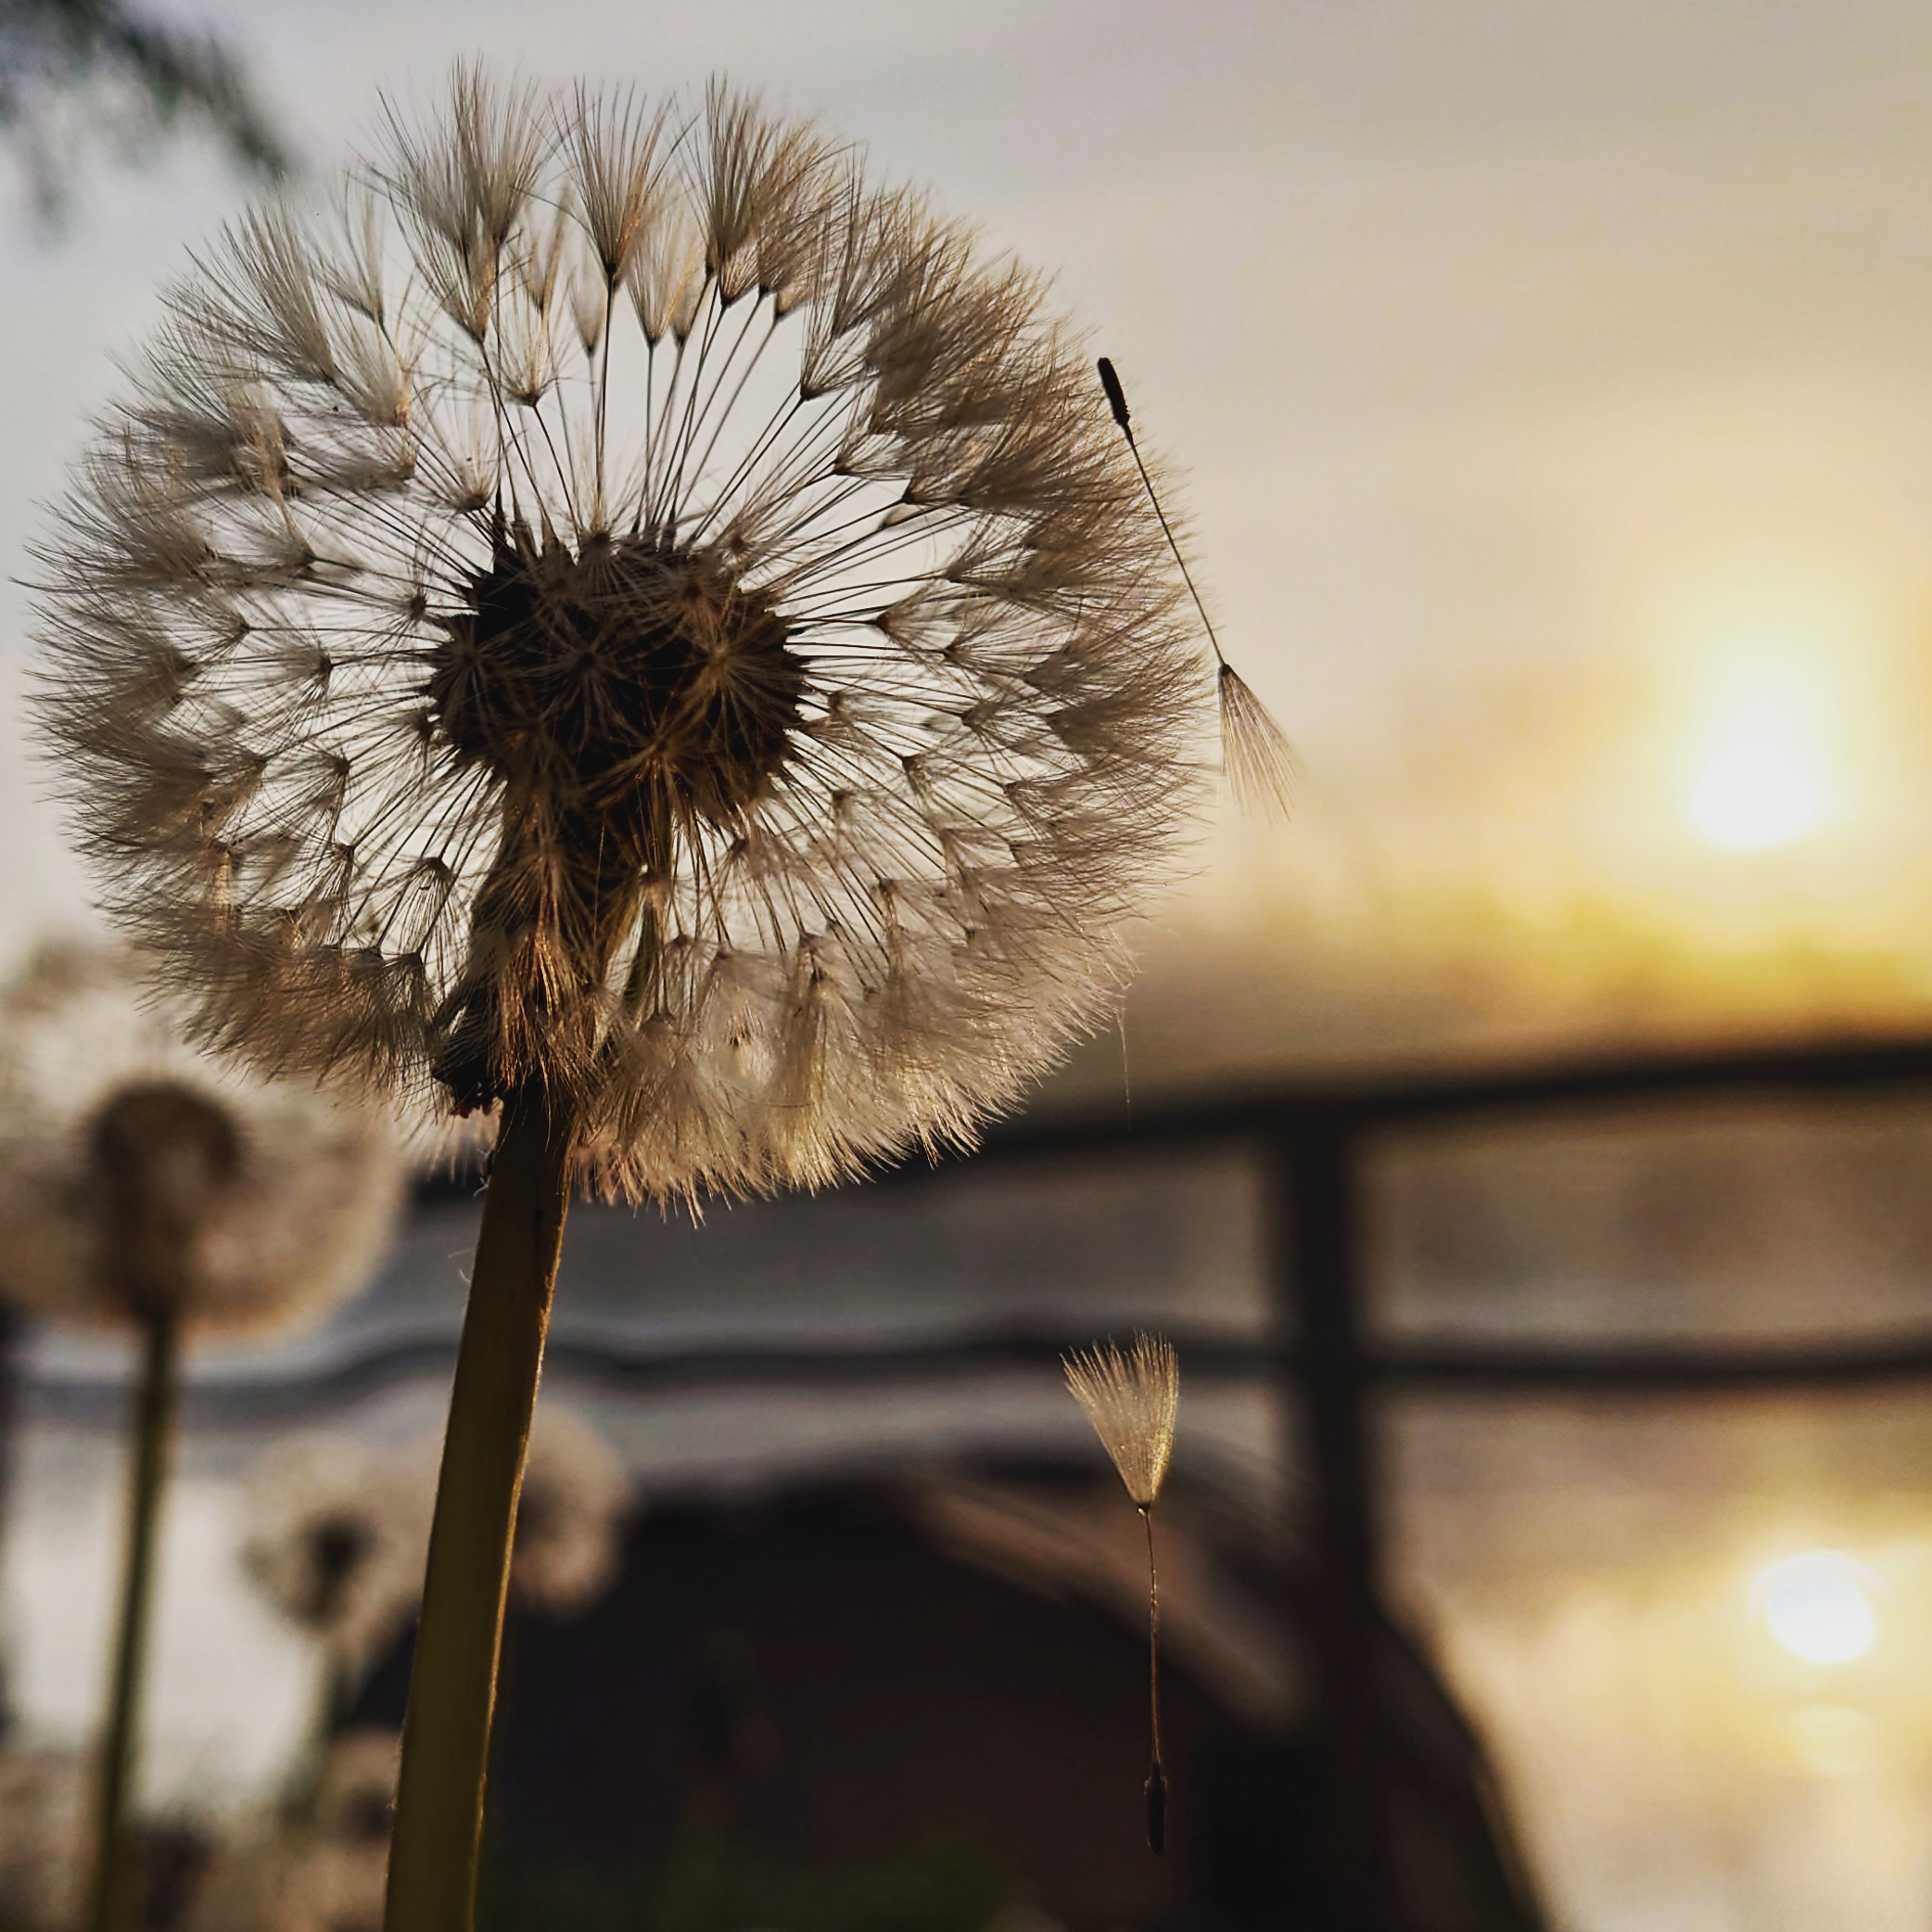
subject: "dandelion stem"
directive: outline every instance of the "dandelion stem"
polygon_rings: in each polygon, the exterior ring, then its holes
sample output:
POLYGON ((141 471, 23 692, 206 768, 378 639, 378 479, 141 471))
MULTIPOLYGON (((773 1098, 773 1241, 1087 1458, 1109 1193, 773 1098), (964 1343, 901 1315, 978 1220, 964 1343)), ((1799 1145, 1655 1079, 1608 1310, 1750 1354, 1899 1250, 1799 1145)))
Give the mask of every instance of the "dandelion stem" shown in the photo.
POLYGON ((1162 1751, 1158 1659, 1159 1602, 1152 1525, 1151 1506, 1140 1508, 1146 1536, 1150 1574, 1149 1643, 1150 1699, 1151 1753, 1150 1773, 1145 1785, 1148 1840, 1150 1850, 1158 1854, 1163 1852, 1167 1787, 1162 1751))
POLYGON ((490 1172, 448 1421, 409 1699, 385 1922, 387 1932, 471 1932, 486 1782, 513 1535, 568 1201, 571 1128, 534 1083, 509 1101, 490 1172))
POLYGON ((95 1860, 88 1919, 89 1932, 117 1932, 133 1923, 135 1872, 127 1842, 127 1817, 138 1751, 140 1709, 146 1673, 160 1501, 172 1455, 180 1339, 179 1311, 172 1303, 159 1303, 142 1317, 143 1355, 131 1484, 129 1491, 121 1608, 113 1659, 110 1700, 96 1786, 95 1860))

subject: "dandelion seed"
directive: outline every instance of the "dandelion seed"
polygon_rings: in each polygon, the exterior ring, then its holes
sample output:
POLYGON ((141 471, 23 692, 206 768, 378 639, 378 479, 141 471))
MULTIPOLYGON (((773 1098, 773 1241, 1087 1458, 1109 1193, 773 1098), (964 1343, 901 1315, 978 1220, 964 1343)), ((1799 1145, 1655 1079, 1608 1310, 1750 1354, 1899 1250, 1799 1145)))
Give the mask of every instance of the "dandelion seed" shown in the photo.
POLYGON ((114 914, 194 1001, 204 1033, 273 1067, 370 1086, 421 1112, 500 1119, 449 1428, 401 1775, 388 1923, 413 1932, 467 1932, 491 1696, 515 1512, 571 1178, 631 1201, 832 1184, 901 1151, 961 1144, 1110 1010, 1125 975, 1122 927, 1168 871, 1198 789, 1184 751, 1205 694, 1137 467, 1088 406, 1081 356, 1024 270, 988 261, 913 194, 871 183, 856 153, 717 86, 697 113, 591 88, 552 99, 460 70, 439 117, 391 115, 378 152, 321 216, 276 206, 242 221, 166 295, 166 319, 43 544, 41 712, 114 914))
POLYGON ((1257 697, 1226 658, 1175 531, 1166 515, 1135 436, 1124 388, 1111 359, 1100 357, 1097 367, 1112 418, 1131 451, 1144 489, 1208 639, 1215 660, 1224 771, 1236 804, 1243 810, 1280 824, 1290 816, 1300 775, 1299 760, 1290 743, 1257 697))
POLYGON ((1125 1354, 1114 1344, 1069 1355, 1062 1363, 1069 1390, 1093 1426, 1143 1520, 1148 1551, 1150 1767, 1144 1787, 1149 1846, 1156 1854, 1164 1851, 1167 1786, 1161 1744, 1159 1679, 1159 1595, 1151 1517, 1171 1460, 1178 1405, 1178 1364, 1175 1351, 1163 1339, 1137 1332, 1131 1350, 1125 1354))

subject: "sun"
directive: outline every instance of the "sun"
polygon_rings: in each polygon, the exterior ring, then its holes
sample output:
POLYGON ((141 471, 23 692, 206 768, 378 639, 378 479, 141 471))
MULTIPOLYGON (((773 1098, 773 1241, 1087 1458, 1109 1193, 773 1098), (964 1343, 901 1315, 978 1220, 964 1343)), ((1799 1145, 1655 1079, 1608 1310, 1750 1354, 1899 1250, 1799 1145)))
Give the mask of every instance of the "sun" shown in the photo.
POLYGON ((1692 791, 1689 803, 1691 819, 1704 835, 1717 845, 1735 849, 1763 848, 1786 843, 1809 830, 1818 815, 1819 792, 1813 774, 1783 738, 1767 732, 1754 732, 1726 741, 1707 761, 1692 791))
POLYGON ((1870 1594, 1875 1579, 1862 1566, 1836 1551, 1813 1550, 1769 1565, 1756 1579, 1751 1590, 1751 1607, 1776 1642, 1792 1654, 1813 1664, 1832 1665, 1850 1662, 1867 1654, 1877 1638, 1877 1621, 1870 1594))

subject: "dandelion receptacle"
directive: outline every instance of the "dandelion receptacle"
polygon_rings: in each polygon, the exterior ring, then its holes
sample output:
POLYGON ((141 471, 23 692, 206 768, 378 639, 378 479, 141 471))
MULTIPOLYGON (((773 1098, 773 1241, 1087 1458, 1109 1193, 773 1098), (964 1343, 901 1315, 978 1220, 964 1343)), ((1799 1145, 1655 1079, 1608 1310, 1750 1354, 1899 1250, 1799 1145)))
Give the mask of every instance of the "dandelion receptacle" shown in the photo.
POLYGON ((391 1932, 464 1932, 469 1924, 511 1532, 570 1189, 662 1202, 833 1183, 902 1153, 963 1143, 1112 1005, 1125 972, 1122 926, 1168 871, 1200 788, 1192 754, 1213 702, 1155 515, 1079 348, 1028 273, 867 171, 855 151, 719 87, 690 106, 589 88, 553 96, 461 71, 437 111, 390 115, 372 153, 323 207, 263 206, 239 222, 168 291, 165 318, 44 543, 42 718, 72 780, 72 818, 119 916, 196 1002, 206 1035, 285 1071, 373 1087, 426 1113, 493 1117, 497 1136, 445 1443, 403 1755, 388 1910, 391 1932))

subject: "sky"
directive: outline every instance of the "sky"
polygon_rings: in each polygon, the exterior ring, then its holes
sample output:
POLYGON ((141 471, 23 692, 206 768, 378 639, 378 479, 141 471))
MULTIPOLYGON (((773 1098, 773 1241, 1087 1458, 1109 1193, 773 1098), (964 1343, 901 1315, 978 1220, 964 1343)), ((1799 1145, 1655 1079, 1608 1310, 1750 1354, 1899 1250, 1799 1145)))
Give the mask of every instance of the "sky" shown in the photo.
MULTIPOLYGON (((469 53, 557 82, 581 74, 690 88, 718 70, 864 143, 882 173, 929 184, 940 206, 1053 276, 1056 298, 1123 370, 1142 430, 1180 474, 1201 577, 1229 654, 1289 730, 1306 770, 1296 817, 1284 832, 1223 812, 1146 930, 1123 1034, 1083 1051, 1061 1091, 1162 1088, 1325 1065, 1493 1057, 1712 1036, 1925 1026, 1932 999, 1932 13, 1876 0, 1659 0, 1559 6, 1545 0, 1193 0, 1193 4, 639 4, 261 0, 195 10, 230 34, 311 163, 337 163, 372 124, 380 94, 426 95, 469 53)), ((30 555, 66 464, 153 312, 153 287, 244 198, 235 179, 193 146, 92 175, 67 238, 48 244, 20 217, 0 230, 0 573, 1 960, 86 916, 86 893, 19 727, 30 555)))

